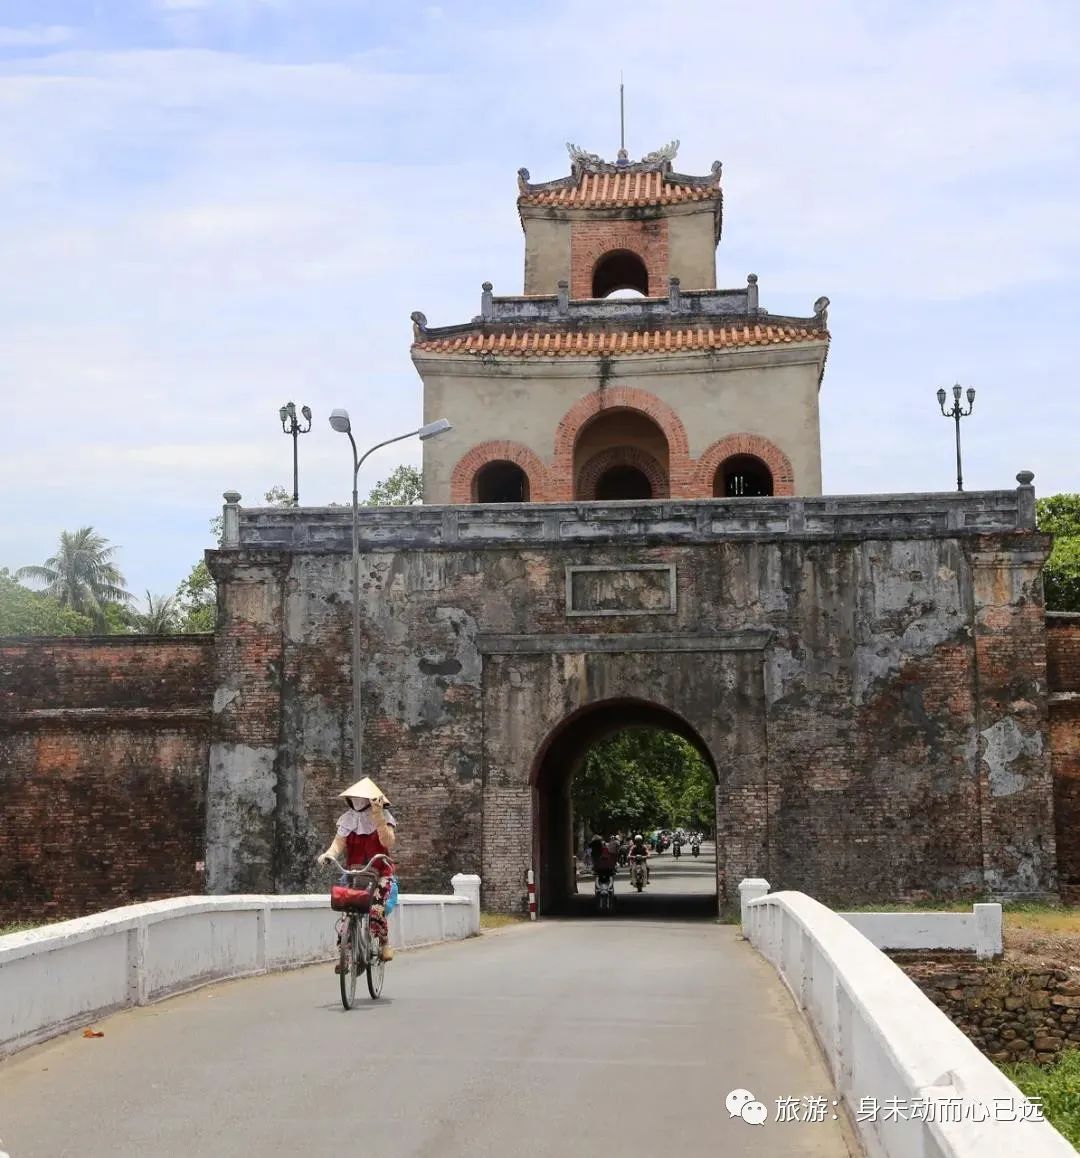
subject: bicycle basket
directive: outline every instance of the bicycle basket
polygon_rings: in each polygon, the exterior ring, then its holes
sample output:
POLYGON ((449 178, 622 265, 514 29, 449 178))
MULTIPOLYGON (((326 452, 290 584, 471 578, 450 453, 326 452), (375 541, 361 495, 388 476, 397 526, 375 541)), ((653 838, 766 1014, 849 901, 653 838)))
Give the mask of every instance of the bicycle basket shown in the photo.
POLYGON ((336 911, 363 913, 369 911, 371 903, 371 892, 367 889, 338 885, 331 887, 331 908, 336 911))

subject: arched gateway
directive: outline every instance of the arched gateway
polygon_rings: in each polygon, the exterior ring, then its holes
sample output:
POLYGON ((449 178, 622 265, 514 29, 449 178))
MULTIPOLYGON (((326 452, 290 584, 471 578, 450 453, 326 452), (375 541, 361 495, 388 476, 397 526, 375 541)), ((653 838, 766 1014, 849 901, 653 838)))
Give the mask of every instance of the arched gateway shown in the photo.
MULTIPOLYGON (((575 890, 572 862, 576 851, 571 785, 591 745, 627 728, 646 728, 675 733, 688 741, 698 752, 718 783, 718 769, 707 742, 685 718, 661 704, 636 699, 612 698, 589 705, 568 715, 550 734, 538 752, 531 772, 533 828, 532 859, 537 875, 539 912, 544 915, 562 911, 575 890)), ((718 848, 717 875, 724 857, 718 848)), ((718 880, 718 895, 723 883, 718 880)))

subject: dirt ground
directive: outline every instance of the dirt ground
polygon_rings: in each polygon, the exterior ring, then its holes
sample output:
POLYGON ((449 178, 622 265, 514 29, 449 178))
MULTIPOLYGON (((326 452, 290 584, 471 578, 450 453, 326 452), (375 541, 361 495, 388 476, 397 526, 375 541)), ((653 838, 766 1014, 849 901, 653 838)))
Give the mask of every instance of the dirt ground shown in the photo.
POLYGON ((1006 963, 1036 967, 1052 966, 1080 973, 1080 910, 1074 909, 1048 913, 1005 913, 1004 943, 1006 963))

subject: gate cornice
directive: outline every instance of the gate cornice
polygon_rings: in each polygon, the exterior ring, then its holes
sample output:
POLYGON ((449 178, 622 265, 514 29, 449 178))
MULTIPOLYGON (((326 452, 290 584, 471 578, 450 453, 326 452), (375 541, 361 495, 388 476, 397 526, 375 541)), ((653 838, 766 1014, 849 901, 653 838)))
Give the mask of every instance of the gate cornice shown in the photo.
POLYGON ((565 634, 479 635, 476 639, 477 650, 484 655, 513 655, 578 653, 609 654, 644 652, 674 652, 761 651, 769 645, 774 633, 768 629, 740 629, 735 631, 703 634, 668 633, 565 634))

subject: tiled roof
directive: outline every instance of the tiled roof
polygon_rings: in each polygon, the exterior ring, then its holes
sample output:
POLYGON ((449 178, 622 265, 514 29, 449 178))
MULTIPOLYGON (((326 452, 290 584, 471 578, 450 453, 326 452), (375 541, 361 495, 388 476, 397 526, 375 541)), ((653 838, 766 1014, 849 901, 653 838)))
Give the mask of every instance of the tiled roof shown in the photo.
POLYGON ((669 353, 827 341, 829 336, 825 330, 787 325, 747 324, 730 326, 673 328, 647 331, 589 331, 563 332, 517 331, 498 333, 470 333, 444 337, 423 337, 414 343, 413 350, 444 354, 490 354, 527 357, 623 355, 669 353))
POLYGON ((544 206, 608 208, 700 201, 715 199, 721 195, 718 183, 688 184, 666 179, 661 171, 639 172, 602 173, 583 172, 578 183, 556 184, 548 187, 524 188, 518 199, 519 206, 544 206))

